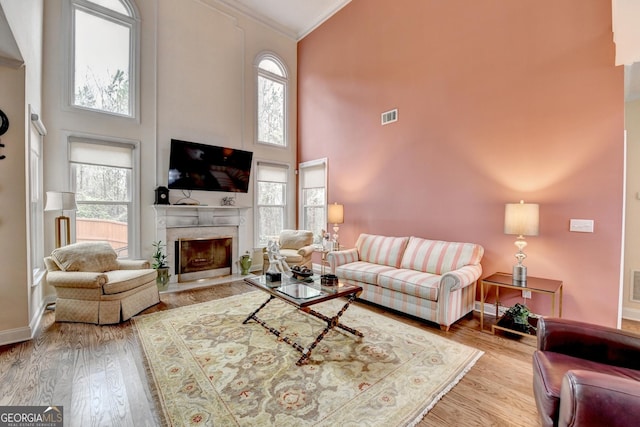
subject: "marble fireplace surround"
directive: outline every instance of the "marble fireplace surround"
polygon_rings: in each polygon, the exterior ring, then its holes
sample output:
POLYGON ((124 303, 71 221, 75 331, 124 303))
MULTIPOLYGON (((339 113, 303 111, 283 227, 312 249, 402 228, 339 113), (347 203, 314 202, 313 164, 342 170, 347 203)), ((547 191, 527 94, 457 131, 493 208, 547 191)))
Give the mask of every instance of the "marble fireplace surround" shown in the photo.
POLYGON ((238 262, 240 254, 239 243, 245 241, 246 235, 246 214, 249 207, 224 206, 177 205, 154 205, 156 220, 156 239, 166 243, 167 258, 171 274, 169 283, 178 284, 175 261, 175 241, 180 238, 211 238, 232 236, 231 265, 231 273, 234 275, 239 273, 239 266, 238 262))

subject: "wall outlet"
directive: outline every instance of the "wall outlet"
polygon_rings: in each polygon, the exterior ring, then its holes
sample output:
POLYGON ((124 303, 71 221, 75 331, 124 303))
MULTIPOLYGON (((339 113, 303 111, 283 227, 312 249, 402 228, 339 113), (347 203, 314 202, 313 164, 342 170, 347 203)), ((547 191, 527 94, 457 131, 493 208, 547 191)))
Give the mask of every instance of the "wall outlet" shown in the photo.
POLYGON ((522 293, 522 297, 526 299, 531 299, 532 296, 531 291, 527 291, 523 290, 522 293))

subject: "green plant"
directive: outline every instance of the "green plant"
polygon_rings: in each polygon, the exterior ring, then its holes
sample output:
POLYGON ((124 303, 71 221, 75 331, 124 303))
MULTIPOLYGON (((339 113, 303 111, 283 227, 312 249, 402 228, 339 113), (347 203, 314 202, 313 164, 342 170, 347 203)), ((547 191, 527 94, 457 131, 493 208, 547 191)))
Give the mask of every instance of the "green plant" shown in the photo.
POLYGON ((166 263, 167 256, 165 252, 166 244, 163 244, 161 240, 156 242, 153 242, 154 252, 152 256, 153 260, 152 266, 154 269, 165 268, 169 266, 166 263))
POLYGON ((507 310, 507 315, 510 316, 515 324, 528 325, 529 323, 530 310, 524 305, 517 303, 512 307, 507 310))

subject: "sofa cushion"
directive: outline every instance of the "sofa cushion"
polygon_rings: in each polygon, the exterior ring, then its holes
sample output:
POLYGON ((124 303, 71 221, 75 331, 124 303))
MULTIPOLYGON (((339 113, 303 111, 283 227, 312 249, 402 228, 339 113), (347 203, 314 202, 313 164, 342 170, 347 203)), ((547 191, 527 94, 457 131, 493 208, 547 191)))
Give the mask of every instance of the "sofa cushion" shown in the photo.
POLYGON ((356 247, 359 253, 360 261, 364 261, 370 263, 388 266, 396 268, 400 267, 400 263, 408 241, 408 237, 390 237, 366 234, 361 234, 356 243, 356 247))
POLYGON ((342 265, 336 268, 336 275, 341 279, 353 280, 356 281, 371 284, 377 284, 379 274, 383 272, 392 271, 393 267, 370 263, 368 262, 359 261, 342 265))
POLYGON ((477 244, 428 240, 412 236, 409 240, 401 262, 401 268, 416 270, 429 273, 441 275, 450 271, 458 269, 466 265, 475 264, 479 263, 483 255, 483 248, 477 244))
POLYGON ((438 293, 441 276, 414 270, 406 269, 395 269, 382 272, 378 275, 378 285, 385 288, 398 292, 414 296, 432 301, 438 301, 438 293))
POLYGON ((149 282, 155 281, 157 275, 157 271, 153 269, 145 269, 141 270, 116 270, 105 273, 108 279, 107 283, 103 285, 103 291, 104 295, 121 293, 129 290, 137 288, 149 282))
POLYGON ((117 254, 107 242, 82 242, 61 247, 56 249, 51 253, 51 257, 62 271, 104 272, 118 269, 117 254))

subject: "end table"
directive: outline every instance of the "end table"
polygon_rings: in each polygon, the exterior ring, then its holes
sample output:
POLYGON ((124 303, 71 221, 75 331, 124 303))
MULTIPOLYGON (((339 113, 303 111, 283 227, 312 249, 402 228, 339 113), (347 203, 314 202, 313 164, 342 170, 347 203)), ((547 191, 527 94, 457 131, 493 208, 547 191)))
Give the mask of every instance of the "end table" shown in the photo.
MULTIPOLYGON (((522 291, 529 291, 533 293, 539 293, 546 294, 551 296, 551 315, 556 315, 556 297, 558 297, 557 312, 558 317, 562 317, 562 298, 563 282, 558 280, 547 279, 528 276, 527 281, 525 286, 514 284, 513 277, 510 273, 495 273, 485 278, 480 281, 481 289, 481 301, 480 328, 484 333, 484 306, 487 295, 492 286, 495 290, 495 318, 499 319, 498 312, 500 293, 500 288, 512 289, 522 291)), ((496 329, 524 336, 532 336, 526 333, 495 324, 491 326, 491 333, 495 333, 496 329)))

